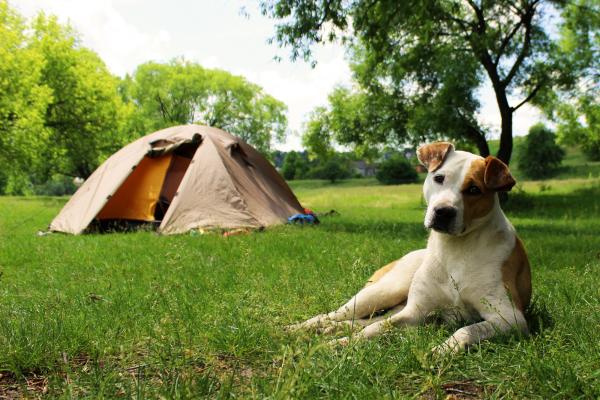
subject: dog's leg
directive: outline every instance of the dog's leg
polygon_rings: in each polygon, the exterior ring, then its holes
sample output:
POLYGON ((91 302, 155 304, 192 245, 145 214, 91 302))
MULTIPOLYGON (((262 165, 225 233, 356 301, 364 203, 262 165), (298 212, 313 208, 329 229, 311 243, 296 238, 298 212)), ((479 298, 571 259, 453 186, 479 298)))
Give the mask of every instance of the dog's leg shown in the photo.
POLYGON ((524 334, 528 334, 528 329, 526 321, 521 311, 516 309, 510 305, 506 305, 499 311, 492 312, 488 311, 482 314, 484 321, 463 327, 459 329, 443 343, 435 347, 432 351, 434 354, 438 355, 463 351, 467 347, 488 339, 498 334, 506 333, 512 330, 517 330, 524 334))
POLYGON ((324 328, 334 322, 349 321, 367 318, 378 311, 389 309, 402 303, 407 299, 408 293, 414 274, 420 266, 425 256, 425 250, 418 250, 408 254, 398 261, 394 267, 376 282, 364 288, 349 301, 337 310, 329 313, 316 316, 302 323, 290 326, 290 330, 305 329, 315 329, 324 328))
POLYGON ((371 338, 380 335, 389 328, 395 327, 412 326, 416 326, 423 322, 426 316, 430 310, 424 310, 414 305, 408 305, 400 311, 393 315, 378 321, 366 327, 361 331, 351 337, 346 337, 334 340, 330 343, 344 345, 348 344, 350 340, 362 340, 371 338))
POLYGON ((328 326, 321 331, 325 334, 333 333, 340 330, 345 329, 354 329, 363 328, 386 319, 402 310, 405 306, 405 303, 401 303, 383 314, 366 318, 350 320, 336 321, 328 320, 327 323, 328 326))

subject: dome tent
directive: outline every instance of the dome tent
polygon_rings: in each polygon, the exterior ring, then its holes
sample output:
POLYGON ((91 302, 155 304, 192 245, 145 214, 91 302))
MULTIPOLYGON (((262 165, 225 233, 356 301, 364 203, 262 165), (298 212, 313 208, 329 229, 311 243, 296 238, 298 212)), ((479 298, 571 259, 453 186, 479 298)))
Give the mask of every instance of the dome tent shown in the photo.
POLYGON ((290 215, 302 212, 302 208, 290 188, 269 162, 252 147, 239 138, 219 129, 196 125, 185 125, 164 129, 145 136, 125 146, 100 165, 71 198, 51 223, 49 230, 74 234, 83 233, 91 224, 106 221, 138 221, 159 223, 158 232, 166 234, 183 233, 196 228, 257 228, 285 222, 290 215))

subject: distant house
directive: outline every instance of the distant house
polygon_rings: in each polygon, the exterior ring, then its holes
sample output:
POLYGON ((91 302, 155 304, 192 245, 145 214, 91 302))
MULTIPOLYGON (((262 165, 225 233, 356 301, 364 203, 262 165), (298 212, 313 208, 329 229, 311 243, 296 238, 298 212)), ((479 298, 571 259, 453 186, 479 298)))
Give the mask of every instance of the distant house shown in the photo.
POLYGON ((357 161, 353 161, 352 163, 352 167, 356 173, 360 174, 363 177, 374 177, 376 173, 376 169, 375 165, 369 164, 365 161, 363 160, 359 160, 357 161))

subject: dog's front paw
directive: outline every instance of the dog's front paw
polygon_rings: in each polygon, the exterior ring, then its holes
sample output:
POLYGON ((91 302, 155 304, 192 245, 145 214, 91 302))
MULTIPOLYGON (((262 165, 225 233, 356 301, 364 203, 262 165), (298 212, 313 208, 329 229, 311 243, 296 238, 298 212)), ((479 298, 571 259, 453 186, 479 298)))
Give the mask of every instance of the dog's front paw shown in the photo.
POLYGON ((288 332, 305 331, 320 331, 328 325, 328 321, 327 314, 321 314, 303 322, 294 324, 288 325, 284 327, 284 331, 288 332))
POLYGON ((343 338, 334 339, 329 341, 328 344, 329 346, 334 347, 340 346, 344 347, 348 345, 350 342, 350 338, 348 337, 341 337, 343 338))
POLYGON ((431 351, 432 356, 437 357, 442 357, 447 355, 454 354, 461 352, 465 347, 465 345, 456 340, 453 336, 446 340, 446 341, 439 345, 434 347, 431 351))
POLYGON ((295 332, 303 330, 305 330, 304 324, 303 322, 301 323, 297 323, 284 326, 283 329, 286 332, 295 332))

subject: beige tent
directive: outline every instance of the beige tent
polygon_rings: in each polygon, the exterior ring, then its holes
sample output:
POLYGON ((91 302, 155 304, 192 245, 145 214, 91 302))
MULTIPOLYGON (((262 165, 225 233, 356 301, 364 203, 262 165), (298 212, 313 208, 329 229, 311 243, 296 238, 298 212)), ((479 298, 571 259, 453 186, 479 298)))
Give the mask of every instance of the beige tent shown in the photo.
POLYGON ((285 222, 288 216, 302 211, 300 204, 287 184, 270 163, 253 148, 242 140, 219 129, 195 125, 184 125, 161 130, 141 138, 124 147, 109 158, 92 174, 72 197, 50 225, 50 230, 75 234, 83 233, 90 225, 110 221, 144 221, 159 224, 158 231, 165 234, 183 233, 195 228, 220 228, 261 227, 285 222))

